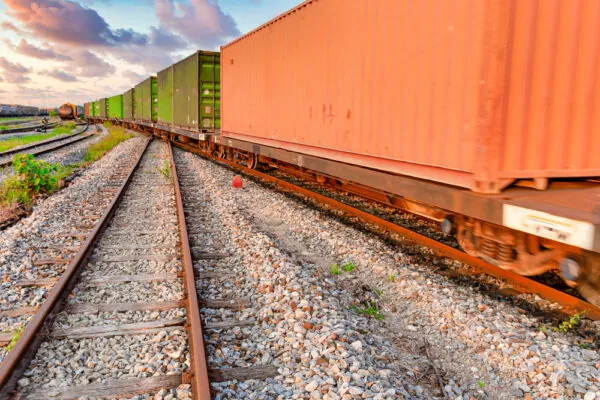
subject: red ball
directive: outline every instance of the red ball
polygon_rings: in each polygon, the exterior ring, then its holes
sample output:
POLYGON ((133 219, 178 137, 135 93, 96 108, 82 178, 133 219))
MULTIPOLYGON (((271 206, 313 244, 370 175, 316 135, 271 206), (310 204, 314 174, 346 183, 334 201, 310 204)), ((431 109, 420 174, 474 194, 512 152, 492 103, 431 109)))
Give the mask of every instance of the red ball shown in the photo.
POLYGON ((233 177, 232 182, 232 187, 235 188, 241 188, 243 187, 242 178, 239 176, 237 175, 233 177))

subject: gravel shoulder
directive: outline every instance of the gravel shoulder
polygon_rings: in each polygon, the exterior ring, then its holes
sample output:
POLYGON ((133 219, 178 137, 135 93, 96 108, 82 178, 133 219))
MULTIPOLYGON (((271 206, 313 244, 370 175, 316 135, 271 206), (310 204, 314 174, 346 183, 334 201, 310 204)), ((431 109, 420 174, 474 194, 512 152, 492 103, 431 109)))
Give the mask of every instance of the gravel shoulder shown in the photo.
MULTIPOLYGON (((49 291, 49 287, 38 286, 26 287, 19 285, 19 281, 59 277, 66 266, 59 264, 37 265, 35 261, 40 260, 71 257, 82 243, 85 237, 69 237, 67 234, 86 231, 85 226, 94 223, 103 209, 110 203, 113 196, 104 191, 110 184, 115 185, 115 179, 111 179, 112 174, 130 163, 141 150, 144 138, 138 136, 120 144, 99 161, 91 165, 74 178, 70 186, 46 198, 38 201, 30 215, 9 228, 0 232, 0 311, 30 306, 37 307, 43 302, 49 291)), ((30 316, 0 317, 0 329, 4 332, 13 332, 29 320, 30 316)), ((0 360, 5 356, 5 348, 0 347, 0 360)))
MULTIPOLYGON (((348 224, 334 212, 323 211, 297 199, 268 190, 263 186, 245 179, 243 189, 231 188, 232 172, 193 155, 185 155, 194 159, 195 169, 204 183, 207 197, 212 199, 222 223, 230 230, 231 241, 245 240, 251 248, 266 248, 266 254, 276 260, 285 259, 286 272, 273 268, 274 262, 259 259, 249 265, 239 260, 252 278, 277 288, 282 278, 290 279, 302 277, 300 285, 312 300, 324 295, 312 291, 317 288, 336 298, 336 312, 359 327, 356 331, 368 332, 367 336, 395 354, 394 359, 387 362, 392 371, 390 377, 402 382, 412 396, 425 398, 442 397, 442 388, 448 398, 458 399, 569 398, 589 400, 600 397, 600 359, 597 349, 599 324, 584 320, 579 328, 570 332, 554 332, 555 325, 487 292, 486 285, 441 274, 439 270, 456 268, 455 262, 438 258, 428 250, 396 238, 402 245, 390 242, 386 237, 368 232, 353 220, 348 224), (357 308, 364 311, 366 303, 376 305, 385 319, 376 320, 357 313, 357 308), (352 262, 356 267, 352 272, 330 273, 331 265, 352 262)), ((524 299, 545 310, 554 306, 532 295, 524 295, 524 299)), ((282 292, 283 308, 295 300, 282 292)), ((295 325, 284 325, 289 332, 295 325)))

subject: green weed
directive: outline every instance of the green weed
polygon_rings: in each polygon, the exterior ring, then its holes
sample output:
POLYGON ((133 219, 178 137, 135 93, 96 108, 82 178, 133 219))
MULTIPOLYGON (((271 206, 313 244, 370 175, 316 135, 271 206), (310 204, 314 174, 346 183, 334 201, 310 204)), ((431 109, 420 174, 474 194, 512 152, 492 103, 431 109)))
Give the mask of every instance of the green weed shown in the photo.
POLYGON ((156 167, 159 172, 167 179, 169 179, 171 176, 171 171, 170 164, 168 160, 164 160, 163 163, 164 164, 160 167, 156 167))
POLYGON ((551 328, 555 332, 559 332, 566 333, 571 331, 578 327, 580 323, 581 319, 581 315, 582 314, 578 313, 570 317, 568 321, 563 321, 559 326, 551 328))
POLYGON ((365 302, 363 307, 362 308, 355 305, 354 304, 351 308, 357 312, 357 313, 370 316, 376 319, 377 320, 382 320, 385 318, 384 317, 380 312, 376 305, 369 302, 365 302))
POLYGON ((338 264, 334 264, 330 267, 329 272, 335 275, 340 275, 341 271, 341 269, 339 265, 338 264))
POLYGON ((380 297, 382 296, 383 292, 381 290, 375 289, 373 290, 375 294, 376 294, 380 297))
POLYGON ((477 381, 476 383, 479 388, 482 389, 487 385, 482 381, 477 381))
POLYGON ((349 261, 342 264, 342 270, 345 272, 352 272, 356 267, 356 266, 353 262, 349 261))
POLYGON ((34 197, 40 194, 51 193, 59 188, 59 181, 69 175, 72 169, 69 167, 64 167, 58 164, 51 164, 41 160, 36 160, 32 154, 16 154, 13 159, 13 166, 14 174, 5 178, 0 185, 0 199, 2 203, 9 204, 29 204, 34 197))
POLYGON ((24 328, 21 325, 15 332, 11 338, 11 340, 7 347, 6 348, 7 351, 10 351, 16 344, 20 337, 22 333, 24 328))
POLYGON ((388 278, 390 282, 393 282, 391 283, 395 282, 396 276, 394 273, 391 273, 388 278))
POLYGON ((118 144, 133 137, 133 134, 129 133, 122 127, 112 127, 108 122, 108 128, 109 134, 98 142, 90 146, 84 158, 85 162, 90 162, 97 161, 118 144))

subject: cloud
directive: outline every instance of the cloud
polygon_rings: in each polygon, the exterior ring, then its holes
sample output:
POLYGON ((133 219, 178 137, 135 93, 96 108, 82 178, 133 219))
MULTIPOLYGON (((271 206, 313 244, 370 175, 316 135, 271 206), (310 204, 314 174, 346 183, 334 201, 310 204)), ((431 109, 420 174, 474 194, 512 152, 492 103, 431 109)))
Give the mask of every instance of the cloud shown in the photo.
POLYGON ((0 28, 1 26, 2 30, 10 30, 16 32, 14 33, 22 34, 23 32, 14 24, 8 21, 4 21, 0 23, 0 28))
POLYGON ((59 80, 63 82, 73 82, 77 81, 77 77, 66 72, 59 70, 46 70, 41 72, 45 75, 49 76, 55 79, 59 80))
POLYGON ((190 42, 202 48, 213 48, 225 42, 230 38, 241 35, 235 21, 231 16, 224 13, 216 2, 211 0, 191 0, 187 3, 179 2, 175 3, 174 0, 155 0, 156 13, 159 20, 162 25, 178 32, 190 42))
POLYGON ((23 83, 31 80, 27 75, 31 72, 31 69, 26 67, 21 64, 17 63, 13 63, 9 61, 4 57, 0 57, 0 68, 3 72, 3 76, 5 81, 9 83, 23 83))
POLYGON ((58 53, 52 48, 44 49, 28 43, 25 39, 21 39, 19 43, 15 46, 10 41, 5 39, 4 42, 14 51, 20 54, 31 57, 39 59, 52 59, 60 61, 67 61, 72 59, 68 56, 58 53))
POLYGON ((121 76, 129 80, 134 85, 142 81, 148 77, 148 76, 141 74, 139 74, 131 70, 126 70, 122 72, 121 76))
POLYGON ((141 45, 146 44, 148 39, 146 35, 140 34, 130 29, 111 29, 107 22, 94 10, 83 6, 79 3, 63 0, 38 0, 34 1, 28 0, 4 0, 7 7, 9 16, 23 25, 25 31, 38 38, 71 45, 82 45, 117 46, 123 44, 136 44, 141 45))
POLYGON ((115 73, 116 69, 113 65, 97 56, 97 55, 89 51, 85 50, 74 53, 70 56, 74 61, 69 65, 74 69, 78 76, 87 77, 101 77, 108 76, 115 73))

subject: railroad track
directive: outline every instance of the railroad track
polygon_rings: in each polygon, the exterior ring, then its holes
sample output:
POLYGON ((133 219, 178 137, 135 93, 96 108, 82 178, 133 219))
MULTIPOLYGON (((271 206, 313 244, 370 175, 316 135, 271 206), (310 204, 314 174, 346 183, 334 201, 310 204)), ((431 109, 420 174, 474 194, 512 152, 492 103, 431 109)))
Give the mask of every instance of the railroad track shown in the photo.
POLYGON ((185 397, 192 390, 202 398, 209 398, 208 374, 204 358, 200 316, 182 201, 176 179, 164 170, 164 162, 173 166, 169 145, 156 141, 148 145, 130 171, 115 172, 116 176, 127 177, 119 187, 114 186, 114 197, 75 256, 69 262, 62 276, 56 281, 48 297, 29 323, 14 347, 0 365, 0 398, 77 398, 83 396, 121 396, 172 390, 185 397), (88 349, 86 360, 82 361, 78 346, 69 346, 75 342, 88 349), (113 364, 105 358, 117 352, 116 358, 113 364), (125 367, 120 360, 124 353, 129 362, 125 367), (87 361, 101 366, 102 374, 87 361), (159 359, 152 359, 157 354, 167 354, 159 359), (62 359, 57 361, 56 350, 62 359), (148 202, 148 193, 154 196, 148 202), (93 314, 102 316, 95 320, 93 314))
POLYGON ((249 176, 270 184, 283 191, 306 197, 319 204, 328 206, 349 216, 357 218, 366 223, 376 227, 380 231, 399 235, 417 244, 427 247, 437 254, 463 263, 472 268, 456 271, 467 276, 486 274, 512 284, 511 295, 534 294, 558 304, 562 307, 561 311, 568 315, 580 314, 592 320, 600 320, 600 308, 584 300, 536 281, 532 279, 498 267, 449 245, 371 214, 362 210, 274 176, 203 152, 196 147, 181 143, 175 142, 178 147, 197 154, 249 176))
MULTIPOLYGON (((0 134, 10 134, 24 132, 34 131, 38 129, 43 129, 44 125, 39 124, 37 125, 30 125, 11 129, 1 130, 0 129, 0 134)), ((53 122, 55 123, 50 123, 46 125, 46 129, 51 129, 55 127, 61 123, 59 122, 53 122)))
POLYGON ((36 156, 48 153, 54 151, 63 147, 68 146, 86 139, 93 135, 98 128, 94 124, 93 131, 86 134, 89 128, 88 123, 77 132, 64 136, 56 137, 22 146, 17 147, 0 153, 0 167, 5 167, 11 165, 14 154, 28 153, 36 156))

